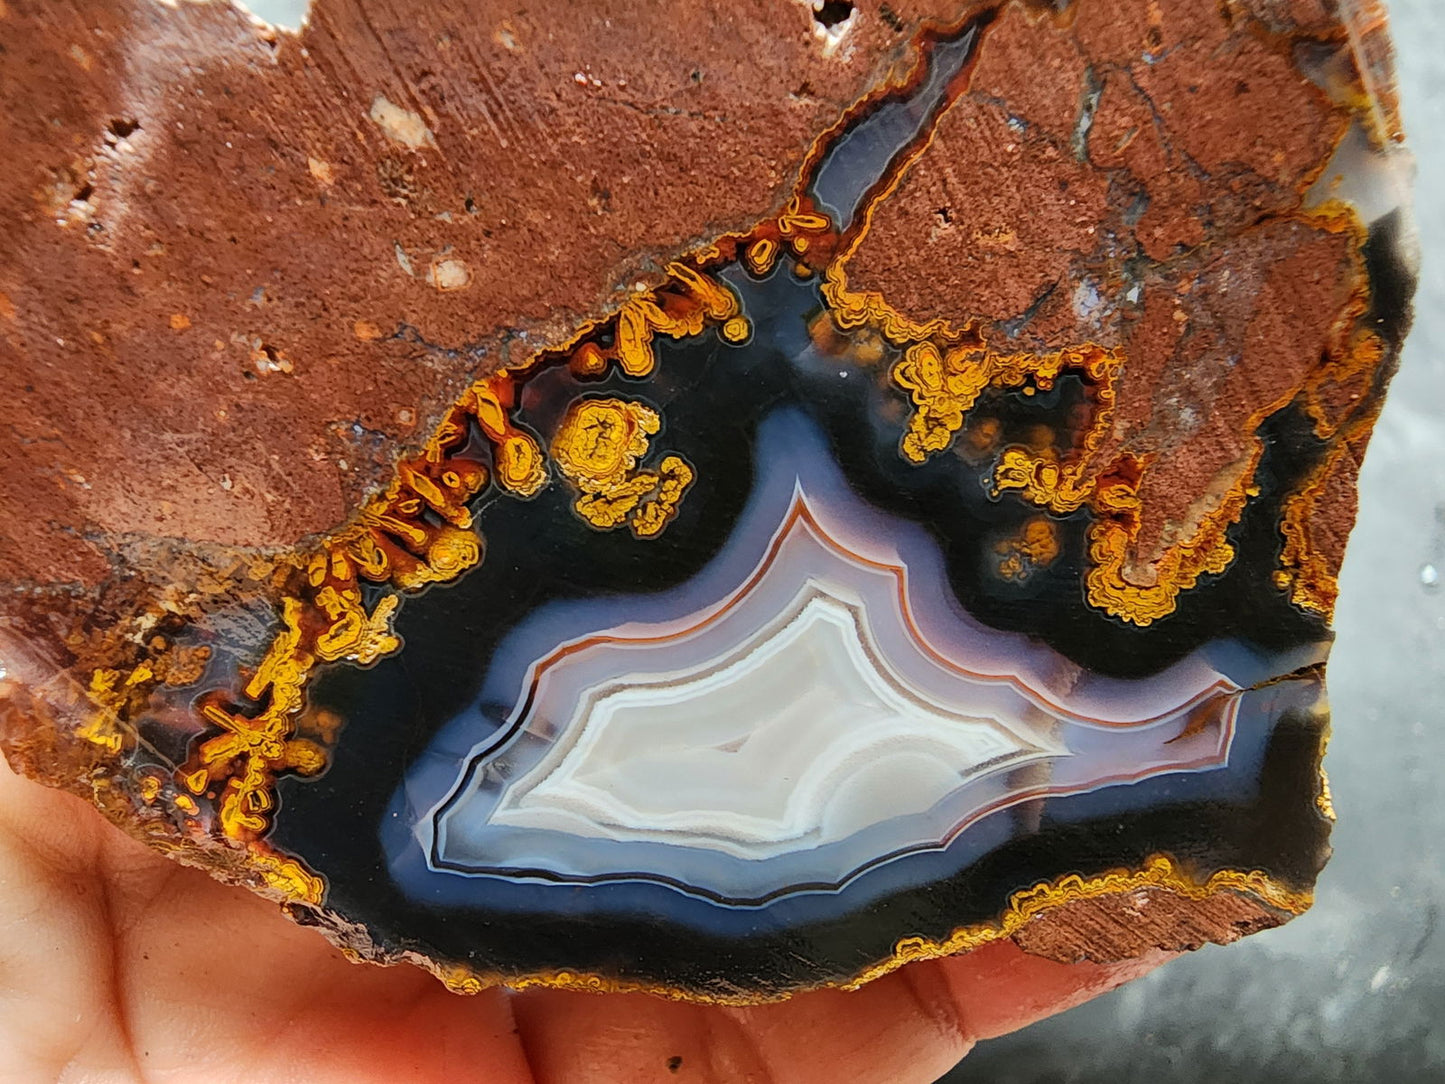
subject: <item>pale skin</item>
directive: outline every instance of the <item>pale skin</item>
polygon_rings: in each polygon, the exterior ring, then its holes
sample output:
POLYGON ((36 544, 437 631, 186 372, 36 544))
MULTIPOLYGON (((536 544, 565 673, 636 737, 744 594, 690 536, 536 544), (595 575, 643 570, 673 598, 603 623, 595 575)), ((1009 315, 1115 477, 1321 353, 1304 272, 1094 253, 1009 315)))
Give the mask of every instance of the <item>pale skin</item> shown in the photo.
POLYGON ((1006 940, 958 957, 912 964, 851 993, 824 991, 750 1009, 691 1005, 643 995, 598 995, 548 990, 456 996, 419 968, 353 965, 318 934, 287 921, 272 904, 161 857, 123 835, 82 802, 15 775, 0 757, 0 1082, 52 1081, 361 1084, 368 1082, 483 1082, 487 1084, 604 1084, 659 1081, 755 1084, 929 1084, 963 1057, 976 1041, 1011 1031, 1112 989, 1169 958, 1163 952, 1121 965, 1059 964, 1026 955, 1006 940))

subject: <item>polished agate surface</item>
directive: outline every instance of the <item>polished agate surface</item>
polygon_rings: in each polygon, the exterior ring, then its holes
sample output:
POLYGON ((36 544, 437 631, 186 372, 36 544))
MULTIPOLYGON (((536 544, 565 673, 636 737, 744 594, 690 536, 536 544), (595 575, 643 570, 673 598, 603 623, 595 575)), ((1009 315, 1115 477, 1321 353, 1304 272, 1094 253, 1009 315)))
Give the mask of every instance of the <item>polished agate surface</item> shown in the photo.
MULTIPOLYGON (((1407 327, 1414 270, 1407 178, 1382 23, 1369 5, 963 2, 909 15, 866 2, 828 26, 808 4, 719 12, 684 2, 673 25, 644 12, 553 11, 544 33, 526 12, 424 5, 385 30, 410 89, 342 90, 329 81, 358 25, 321 0, 299 39, 231 25, 205 5, 172 17, 262 56, 187 97, 234 120, 304 113, 305 147, 281 142, 255 197, 237 196, 220 170, 191 169, 182 212, 143 184, 118 218, 108 169, 190 151, 159 121, 114 122, 93 175, 65 174, 36 198, 60 199, 45 227, 117 254, 144 222, 147 259, 187 252, 189 286, 144 320, 172 335, 183 400, 226 429, 187 453, 215 491, 149 469, 116 497, 96 467, 76 508, 49 509, 57 568, 76 539, 108 547, 93 579, 27 572, 0 627, 0 738, 17 768, 84 794, 131 832, 268 895, 361 959, 420 962, 457 990, 534 983, 747 1003, 821 986, 854 987, 906 963, 1008 938, 1053 959, 1117 959, 1238 937, 1303 913, 1329 846, 1324 678, 1338 566, 1354 513, 1356 470, 1407 327), (187 240, 222 226, 235 267, 212 267, 187 240), (238 388, 203 376, 233 346, 244 359, 238 388), (225 297, 265 327, 242 332, 225 297), (546 140, 516 128, 546 114, 546 140)), ((44 391, 66 314, 22 298, 27 378, 44 391)), ((98 388, 120 368, 102 339, 76 362, 98 388)), ((5 470, 49 477, 32 444, 5 470)), ((25 248, 68 268, 50 233, 25 248)), ((100 264, 82 310, 116 277, 100 264)), ((162 296, 136 286, 119 310, 162 296)))
MULTIPOLYGON (((1137 847, 1146 857, 1182 835, 1257 864, 1257 821, 1276 820, 1281 843, 1303 831, 1325 838, 1315 796, 1324 633, 1286 606, 1247 602, 1243 576, 1214 589, 1236 626, 1163 638, 1091 614, 1068 558, 1004 568, 1035 510, 993 492, 989 470, 954 457, 914 467, 898 455, 899 421, 881 371, 819 347, 806 330, 818 287, 780 267, 761 275, 723 271, 752 327, 745 342, 727 342, 717 330, 657 346, 656 367, 642 382, 620 374, 580 381, 564 369, 544 370, 525 384, 520 406, 544 434, 590 402, 599 442, 620 442, 621 404, 641 403, 662 420, 650 443, 690 464, 698 478, 657 536, 598 527, 576 511, 577 490, 552 486, 525 500, 483 498, 475 511, 486 557, 459 580, 404 601, 392 626, 403 647, 367 668, 330 667, 314 683, 307 713, 345 721, 335 761, 320 780, 282 780, 274 840, 327 875, 333 899, 384 877, 387 912, 423 917, 437 939, 504 957, 540 951, 530 931, 551 929, 558 964, 586 944, 605 955, 624 942, 633 967, 707 976, 725 959, 765 957, 773 940, 836 938, 836 953, 858 953, 858 916, 883 908, 961 918, 967 888, 941 898, 936 886, 1010 881, 1036 861, 1069 863, 1080 833, 1108 824, 1115 841, 1096 858, 1112 868, 1137 847)), ((1044 394, 1000 396, 986 408, 1014 431, 1068 425, 1086 391, 1068 378, 1044 394)), ((1085 519, 1053 520, 1063 552, 1078 551, 1085 519)), ((860 943, 889 944, 886 926, 860 943)))
POLYGON ((1197 652, 1147 682, 1110 681, 1090 675, 1048 647, 989 631, 952 601, 938 545, 914 523, 881 514, 854 495, 832 462, 819 430, 800 413, 780 408, 759 425, 756 487, 716 556, 689 581, 657 594, 545 604, 499 642, 478 696, 424 751, 399 800, 431 870, 567 882, 653 881, 722 903, 758 905, 799 892, 837 891, 869 870, 916 852, 940 850, 972 824, 1009 807, 1166 773, 1219 767, 1228 756, 1240 688, 1197 652), (447 783, 442 798, 429 798, 432 776, 447 783))

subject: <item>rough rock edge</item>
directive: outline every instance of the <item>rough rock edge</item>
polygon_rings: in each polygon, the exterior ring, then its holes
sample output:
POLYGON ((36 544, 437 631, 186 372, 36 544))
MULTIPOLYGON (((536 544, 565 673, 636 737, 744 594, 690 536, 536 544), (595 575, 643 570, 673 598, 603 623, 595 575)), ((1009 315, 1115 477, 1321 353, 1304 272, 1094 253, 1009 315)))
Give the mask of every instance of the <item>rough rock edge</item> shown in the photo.
MULTIPOLYGON (((1239 893, 1221 891, 1197 906, 1168 890, 1138 889, 1131 892, 1062 904, 1037 918, 1012 937, 1027 952, 1062 961, 1091 959, 1102 962, 1129 958, 1154 947, 1173 950, 1196 948, 1204 942, 1228 943, 1245 934, 1280 924, 1288 916, 1239 893), (1182 932, 1159 920, 1140 918, 1150 908, 1183 917, 1182 932)), ((245 854, 219 847, 196 850, 193 841, 160 816, 136 820, 128 800, 111 786, 103 758, 81 743, 66 742, 67 750, 61 753, 58 729, 47 751, 53 760, 38 759, 44 741, 26 742, 22 749, 11 736, 5 741, 6 721, 0 718, 0 746, 18 770, 96 803, 107 817, 132 836, 163 849, 182 862, 202 868, 223 881, 247 887, 273 898, 278 898, 245 864, 245 854)), ((363 929, 346 923, 331 913, 292 904, 286 911, 301 924, 315 925, 348 956, 385 964, 409 960, 436 972, 455 989, 468 990, 478 980, 443 972, 436 964, 409 952, 389 953, 377 948, 363 929)), ((597 988, 584 982, 582 988, 597 988)))

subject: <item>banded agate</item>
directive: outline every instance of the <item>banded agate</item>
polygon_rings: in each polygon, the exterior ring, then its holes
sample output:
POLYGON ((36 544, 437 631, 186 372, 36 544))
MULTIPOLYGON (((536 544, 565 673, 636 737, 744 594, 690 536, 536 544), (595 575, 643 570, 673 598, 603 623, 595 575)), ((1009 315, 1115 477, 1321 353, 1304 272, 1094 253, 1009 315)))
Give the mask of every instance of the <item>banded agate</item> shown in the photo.
MULTIPOLYGON (((115 572, 62 596, 59 571, 18 573, 1 632, 6 755, 22 771, 84 793, 123 826, 261 892, 365 959, 420 961, 457 989, 541 983, 750 1003, 821 985, 853 987, 904 963, 1008 938, 1055 959, 1115 959, 1273 926, 1304 910, 1328 847, 1323 679, 1335 574, 1353 510, 1354 471, 1407 326, 1412 275, 1405 177, 1382 25, 1367 4, 962 3, 908 15, 860 3, 844 28, 813 26, 806 5, 714 12, 701 0, 672 15, 719 36, 717 81, 637 12, 607 22, 604 37, 636 46, 637 72, 602 75, 514 11, 456 24, 440 3, 388 32, 417 47, 433 29, 496 55, 533 88, 488 90, 514 105, 567 85, 592 105, 555 107, 577 158, 513 174, 514 132, 454 122, 478 76, 458 51, 407 106, 378 91, 364 111, 367 179, 329 150, 331 119, 306 114, 311 149, 276 168, 315 195, 282 206, 215 192, 227 229, 269 231, 276 215, 337 260, 286 281, 307 299, 246 346, 249 383, 295 378, 277 448, 316 422, 297 401, 334 392, 324 425, 344 432, 349 509, 319 522, 305 487, 255 482, 247 448, 220 447, 226 493, 198 493, 180 536, 92 530, 115 572), (705 147, 718 101, 766 120, 727 137, 736 167, 702 195, 664 136, 606 104, 632 80, 669 103, 648 115, 705 147), (266 490, 280 525, 242 536, 214 520, 246 506, 233 478, 266 490), (400 239, 328 217, 344 194, 377 200, 400 239), (378 295, 341 245, 380 256, 404 303, 378 295), (779 34, 779 56, 749 62, 724 38, 779 34), (554 273, 556 310, 513 282, 554 273), (621 248, 632 221, 635 255, 603 268, 596 252, 621 248), (1189 916, 1172 925, 1142 919, 1140 900, 1189 916), (373 430, 394 384, 415 392, 373 430), (327 340, 312 315, 349 305, 327 340), (587 196, 557 194, 588 163, 587 196)), ((336 55, 356 32, 339 0, 320 0, 299 39, 271 34, 274 67, 241 64, 258 31, 206 6, 155 16, 210 47, 256 117, 350 96, 306 60, 336 55)), ((47 230, 103 218, 129 168, 112 129, 106 170, 47 230)), ((107 283, 109 256, 16 228, 38 261, 73 257, 107 283)), ((112 225, 166 231, 167 198, 148 191, 112 225)), ((219 386, 199 394, 212 413, 253 410, 252 392, 219 386)), ((164 165, 172 135, 137 136, 136 156, 164 165)), ((240 317, 196 300, 194 323, 213 329, 240 317)), ((23 294, 25 328, 66 318, 23 294)), ((43 381, 46 346, 35 339, 21 367, 43 381)), ((79 503, 85 524, 135 523, 79 503)), ((26 56, 46 56, 47 30, 29 27, 26 56)), ((194 319, 179 311, 156 325, 189 335, 194 319)), ((275 470, 304 472, 301 443, 275 470)))

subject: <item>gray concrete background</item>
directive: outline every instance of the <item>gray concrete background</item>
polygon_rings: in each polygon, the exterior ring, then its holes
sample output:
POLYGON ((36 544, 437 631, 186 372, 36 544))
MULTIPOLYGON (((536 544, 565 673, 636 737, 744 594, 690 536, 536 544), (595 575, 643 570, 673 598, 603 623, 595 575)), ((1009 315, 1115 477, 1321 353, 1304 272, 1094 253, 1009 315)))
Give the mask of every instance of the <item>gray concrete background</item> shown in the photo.
POLYGON ((1328 672, 1335 727, 1327 761, 1339 820, 1333 836, 1335 855, 1320 880, 1315 909, 1289 925, 1227 948, 1206 947, 1111 995, 1014 1035, 981 1044, 946 1084, 1035 1084, 1223 1081, 1290 1083, 1445 1081, 1445 936, 1439 929, 1445 898, 1445 797, 1439 779, 1445 745, 1445 319, 1445 158, 1445 0, 1392 0, 1406 127, 1419 164, 1416 213, 1424 255, 1415 326, 1363 467, 1360 515, 1341 577, 1337 641, 1328 672))

